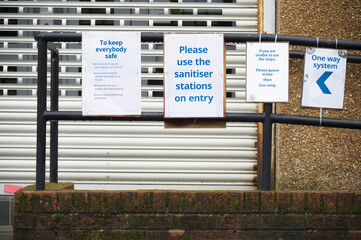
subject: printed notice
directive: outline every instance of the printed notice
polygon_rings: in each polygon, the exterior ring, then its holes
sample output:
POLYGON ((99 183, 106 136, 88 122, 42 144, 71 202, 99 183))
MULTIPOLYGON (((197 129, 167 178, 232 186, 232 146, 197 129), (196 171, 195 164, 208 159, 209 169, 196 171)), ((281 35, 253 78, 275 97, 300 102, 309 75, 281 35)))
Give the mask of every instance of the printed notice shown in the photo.
POLYGON ((136 32, 82 32, 82 110, 84 116, 95 116, 99 115, 118 116, 141 115, 141 46, 140 33, 136 32))
POLYGON ((182 118, 211 117, 224 117, 224 93, 225 89, 224 60, 224 40, 222 34, 164 34, 164 74, 165 84, 164 82, 165 92, 164 98, 165 104, 165 118, 174 118, 178 117, 182 118))
POLYGON ((288 102, 288 81, 289 59, 289 43, 270 43, 248 42, 246 54, 247 54, 246 67, 246 101, 251 102, 288 102))
POLYGON ((306 47, 305 57, 302 99, 302 106, 309 107, 331 108, 338 109, 342 109, 343 107, 344 92, 346 72, 347 50, 342 50, 319 48, 306 47))

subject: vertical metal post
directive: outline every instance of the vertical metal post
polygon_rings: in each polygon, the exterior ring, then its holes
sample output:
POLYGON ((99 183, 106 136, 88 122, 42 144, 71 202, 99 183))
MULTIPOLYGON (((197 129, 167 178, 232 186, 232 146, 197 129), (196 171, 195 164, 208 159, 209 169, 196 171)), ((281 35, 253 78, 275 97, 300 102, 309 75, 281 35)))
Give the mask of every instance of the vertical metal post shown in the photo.
POLYGON ((262 154, 262 188, 260 189, 267 191, 271 190, 271 168, 272 146, 272 123, 270 115, 271 115, 273 106, 272 103, 264 103, 264 107, 265 119, 263 123, 263 133, 262 154))
MULTIPOLYGON (((58 183, 58 122, 59 121, 55 120, 50 122, 50 183, 58 183)), ((58 111, 59 88, 59 55, 57 50, 53 48, 51 55, 51 93, 50 91, 51 99, 51 111, 58 111)))
POLYGON ((37 91, 37 140, 36 163, 36 190, 45 190, 45 177, 46 143, 46 121, 43 115, 46 110, 47 78, 47 42, 40 38, 39 37, 38 44, 38 68, 37 91))

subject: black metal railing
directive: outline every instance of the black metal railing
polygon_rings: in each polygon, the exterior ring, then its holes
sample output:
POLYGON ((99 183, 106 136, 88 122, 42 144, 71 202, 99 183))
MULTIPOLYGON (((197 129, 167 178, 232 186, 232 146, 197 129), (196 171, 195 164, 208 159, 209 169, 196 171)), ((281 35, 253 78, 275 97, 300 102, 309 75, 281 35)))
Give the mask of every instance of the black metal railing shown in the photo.
MULTIPOLYGON (((46 142, 46 123, 50 120, 50 182, 58 182, 58 120, 81 120, 138 121, 164 121, 164 117, 162 112, 142 112, 141 117, 83 117, 81 111, 58 111, 59 77, 59 53, 54 42, 81 42, 82 39, 81 34, 71 33, 39 33, 35 38, 38 42, 38 66, 37 107, 37 136, 36 169, 36 190, 45 190, 45 184, 46 142), (50 111, 47 110, 47 50, 51 50, 51 104, 50 111)), ((344 128, 361 129, 361 120, 340 119, 322 118, 322 123, 318 117, 313 117, 277 114, 272 113, 273 103, 264 103, 263 113, 226 113, 225 118, 220 118, 204 119, 205 121, 238 122, 261 122, 263 126, 261 181, 261 190, 271 190, 271 166, 272 144, 272 127, 273 123, 279 123, 344 128)), ((361 42, 355 41, 292 36, 269 34, 242 34, 231 33, 223 35, 226 42, 267 41, 287 41, 291 45, 332 48, 354 50, 361 50, 361 42)), ((163 42, 163 33, 142 33, 141 38, 142 42, 163 42)), ((347 62, 361 63, 361 56, 347 56, 347 62)), ((290 58, 303 58, 304 53, 299 51, 290 51, 290 58)))

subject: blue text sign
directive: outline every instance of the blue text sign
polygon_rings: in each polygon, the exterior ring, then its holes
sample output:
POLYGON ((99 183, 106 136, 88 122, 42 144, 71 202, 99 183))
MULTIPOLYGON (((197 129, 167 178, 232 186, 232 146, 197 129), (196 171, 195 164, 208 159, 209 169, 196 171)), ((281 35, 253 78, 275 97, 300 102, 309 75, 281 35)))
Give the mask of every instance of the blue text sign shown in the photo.
POLYGON ((302 106, 309 107, 331 108, 342 109, 343 107, 344 90, 346 69, 346 51, 344 50, 327 49, 319 48, 310 48, 306 48, 304 68, 302 102, 302 106))
POLYGON ((141 111, 141 40, 139 32, 82 32, 82 111, 84 116, 96 116, 100 115, 117 116, 140 115, 141 111))
POLYGON ((164 116, 167 118, 192 118, 215 117, 224 117, 225 107, 224 109, 225 95, 224 52, 224 40, 222 34, 164 34, 164 116))

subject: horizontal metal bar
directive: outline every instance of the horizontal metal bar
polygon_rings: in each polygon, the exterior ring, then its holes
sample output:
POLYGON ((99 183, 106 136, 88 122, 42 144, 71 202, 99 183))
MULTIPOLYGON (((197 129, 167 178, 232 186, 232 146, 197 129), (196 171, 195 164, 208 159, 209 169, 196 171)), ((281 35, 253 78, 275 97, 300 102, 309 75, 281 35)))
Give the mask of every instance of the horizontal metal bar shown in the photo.
POLYGON ((82 38, 82 35, 79 33, 70 33, 66 32, 54 33, 46 32, 43 32, 36 34, 34 38, 37 42, 38 41, 41 39, 45 41, 62 42, 81 42, 82 38))
MULTIPOLYGON (((304 46, 333 48, 355 50, 361 50, 361 41, 340 40, 320 38, 304 37, 297 36, 277 35, 277 40, 281 42, 286 41, 290 43, 290 45, 297 45, 304 46)), ((275 41, 276 35, 274 34, 252 34, 230 33, 225 33, 224 36, 226 42, 236 42, 259 41, 260 37, 262 41, 275 41)), ((53 33, 43 32, 36 35, 35 38, 37 40, 42 39, 45 41, 52 41, 75 42, 81 42, 81 33, 53 33)), ((141 34, 141 40, 145 42, 163 42, 163 33, 157 33, 147 32, 141 34)))
POLYGON ((302 125, 321 126, 326 127, 347 128, 354 129, 361 129, 361 121, 359 120, 342 119, 324 118, 321 119, 318 117, 296 116, 292 115, 272 114, 271 115, 271 120, 274 124, 275 123, 291 124, 302 125))
MULTIPOLYGON (((361 63, 361 56, 357 55, 347 55, 347 62, 354 63, 361 63)), ((304 57, 304 51, 290 51, 289 56, 291 57, 289 58, 294 58, 303 59, 304 57)))
MULTIPOLYGON (((44 119, 48 121, 55 120, 108 120, 112 121, 112 120, 135 121, 165 121, 164 116, 162 112, 143 112, 139 117, 133 116, 135 117, 121 117, 99 116, 82 116, 82 111, 46 111, 43 115, 44 119)), ((207 118, 201 119, 202 121, 219 122, 262 122, 264 119, 264 113, 227 113, 225 118, 207 118)), ((172 118, 173 121, 182 120, 185 118, 180 118, 174 119, 172 118)))
MULTIPOLYGON (((54 120, 94 120, 117 121, 121 120, 126 121, 165 121, 164 116, 162 112, 144 112, 138 117, 121 117, 99 116, 82 116, 82 111, 46 111, 43 116, 45 120, 49 121, 54 120)), ((315 117, 297 116, 293 115, 271 114, 271 121, 274 123, 281 123, 288 124, 305 125, 329 127, 347 128, 356 129, 361 129, 361 120, 338 119, 328 118, 322 118, 321 122, 319 117, 315 117)), ((225 118, 206 118, 201 121, 222 122, 263 122, 265 118, 265 113, 226 113, 225 118)), ((171 119, 174 121, 183 121, 183 118, 178 118, 176 119, 171 119)))
POLYGON ((361 41, 340 40, 332 39, 321 38, 305 37, 298 36, 278 35, 276 39, 276 34, 247 34, 229 33, 225 33, 225 42, 236 42, 259 41, 260 37, 262 41, 273 41, 277 40, 279 42, 289 42, 290 45, 307 46, 314 47, 335 48, 340 49, 361 50, 361 41))

